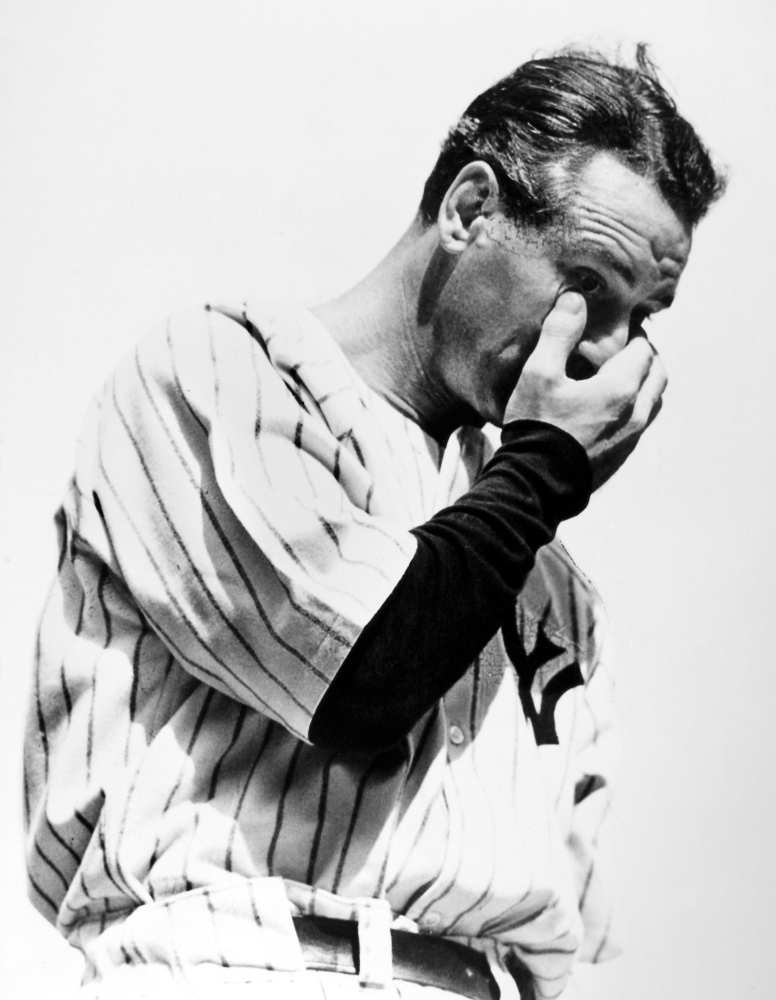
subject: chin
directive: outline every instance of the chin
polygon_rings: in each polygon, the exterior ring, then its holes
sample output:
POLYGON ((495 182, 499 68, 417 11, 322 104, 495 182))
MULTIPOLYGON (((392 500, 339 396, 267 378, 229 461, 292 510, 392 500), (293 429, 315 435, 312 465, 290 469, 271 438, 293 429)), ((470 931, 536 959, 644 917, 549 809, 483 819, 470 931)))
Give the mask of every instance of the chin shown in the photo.
POLYGON ((472 426, 481 428, 486 425, 491 425, 499 428, 503 427, 506 404, 502 406, 494 405, 481 412, 473 419, 469 422, 472 426))

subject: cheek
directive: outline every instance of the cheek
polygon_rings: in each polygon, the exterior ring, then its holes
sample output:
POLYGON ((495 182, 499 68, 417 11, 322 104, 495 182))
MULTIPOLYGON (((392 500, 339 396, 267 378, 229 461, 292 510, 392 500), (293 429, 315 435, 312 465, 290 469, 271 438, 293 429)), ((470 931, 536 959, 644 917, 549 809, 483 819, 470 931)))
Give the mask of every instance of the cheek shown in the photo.
POLYGON ((533 288, 519 296, 514 297, 509 304, 509 316, 511 324, 511 331, 515 352, 521 357, 523 362, 534 349, 540 336, 544 322, 554 307, 560 289, 555 287, 550 288, 546 287, 540 288, 533 288))
POLYGON ((520 281, 514 281, 509 288, 504 297, 516 320, 521 326, 532 331, 537 336, 544 321, 553 308, 558 296, 563 288, 562 278, 555 268, 547 261, 533 262, 533 266, 524 268, 520 281))
POLYGON ((442 306, 443 325, 449 332, 456 331, 452 339, 457 350, 471 352, 470 361, 473 366, 497 365, 491 376, 501 377, 505 368, 514 376, 535 346, 545 319, 552 309, 561 288, 561 277, 551 262, 502 252, 498 254, 483 253, 474 255, 457 268, 445 291, 442 306))

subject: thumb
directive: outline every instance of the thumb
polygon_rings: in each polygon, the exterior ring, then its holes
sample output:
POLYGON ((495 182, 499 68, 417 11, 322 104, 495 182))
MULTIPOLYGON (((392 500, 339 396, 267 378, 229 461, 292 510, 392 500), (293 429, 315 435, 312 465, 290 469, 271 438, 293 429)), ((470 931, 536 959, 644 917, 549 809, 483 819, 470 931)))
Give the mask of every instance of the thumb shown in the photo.
POLYGON ((566 291, 559 296, 553 308, 544 321, 539 339, 531 357, 531 364, 541 369, 548 375, 565 375, 568 358, 582 337, 586 323, 586 301, 578 292, 566 291))

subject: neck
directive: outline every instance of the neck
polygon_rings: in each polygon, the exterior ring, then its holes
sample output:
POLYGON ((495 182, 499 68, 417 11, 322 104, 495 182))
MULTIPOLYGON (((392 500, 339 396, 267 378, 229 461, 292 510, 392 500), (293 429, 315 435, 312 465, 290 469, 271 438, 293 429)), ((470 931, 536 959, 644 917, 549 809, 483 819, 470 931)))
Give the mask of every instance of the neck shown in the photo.
POLYGON ((417 218, 398 243, 370 274, 343 295, 313 310, 342 349, 349 361, 368 385, 443 444, 452 431, 465 422, 465 413, 445 388, 436 366, 433 306, 434 292, 428 291, 443 282, 453 265, 448 256, 438 249, 436 226, 426 227, 417 218))

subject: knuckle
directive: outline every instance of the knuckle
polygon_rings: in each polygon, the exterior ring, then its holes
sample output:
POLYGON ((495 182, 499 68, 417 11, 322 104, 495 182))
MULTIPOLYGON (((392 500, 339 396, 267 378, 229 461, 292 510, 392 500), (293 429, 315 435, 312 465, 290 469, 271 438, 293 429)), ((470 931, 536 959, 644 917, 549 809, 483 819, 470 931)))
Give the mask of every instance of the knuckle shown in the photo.
POLYGON ((640 358, 652 358, 656 352, 644 334, 631 337, 627 343, 626 348, 631 357, 640 358))
POLYGON ((629 422, 630 427, 635 434, 640 435, 647 428, 649 421, 649 416, 650 410, 646 407, 634 407, 629 422))
POLYGON ((526 364, 523 370, 521 378, 529 382, 538 392, 549 392, 553 387, 555 383, 555 378, 554 373, 543 360, 531 358, 526 364))
POLYGON ((618 412, 623 414, 632 412, 635 404, 636 391, 630 385, 620 384, 612 390, 611 397, 611 407, 618 412))

